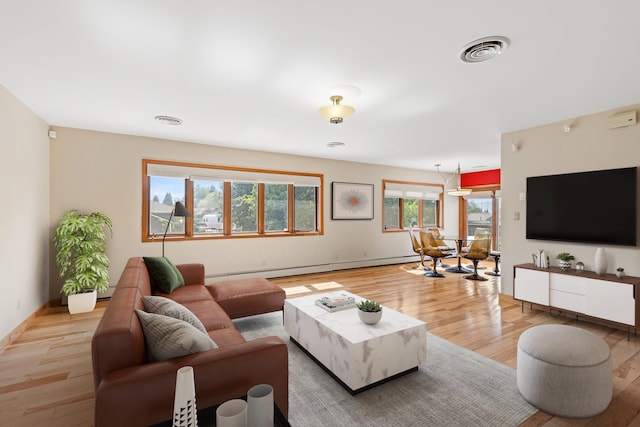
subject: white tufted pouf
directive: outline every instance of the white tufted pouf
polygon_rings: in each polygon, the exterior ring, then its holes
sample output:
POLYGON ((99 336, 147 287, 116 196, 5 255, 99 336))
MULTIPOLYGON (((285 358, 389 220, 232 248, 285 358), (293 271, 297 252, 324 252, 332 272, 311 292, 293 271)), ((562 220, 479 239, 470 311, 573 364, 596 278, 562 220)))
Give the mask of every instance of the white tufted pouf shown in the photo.
POLYGON ((529 403, 548 414, 571 418, 585 418, 594 416, 604 411, 611 401, 613 389, 612 361, 609 347, 603 339, 588 331, 575 327, 563 325, 541 325, 526 330, 519 338, 517 350, 517 383, 519 391, 529 403))

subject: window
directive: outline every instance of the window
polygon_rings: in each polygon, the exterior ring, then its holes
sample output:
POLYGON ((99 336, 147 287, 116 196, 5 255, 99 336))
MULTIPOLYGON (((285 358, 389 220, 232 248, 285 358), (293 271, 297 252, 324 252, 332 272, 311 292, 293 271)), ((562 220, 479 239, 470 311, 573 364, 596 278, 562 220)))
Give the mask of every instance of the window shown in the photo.
POLYGON ((420 228, 432 226, 442 227, 442 221, 443 185, 439 184, 420 183, 399 181, 383 180, 384 203, 383 218, 384 231, 397 231, 412 228, 420 228))
POLYGON ((184 234, 185 230, 184 218, 177 218, 171 221, 169 228, 167 229, 168 222, 172 211, 177 201, 185 203, 185 184, 184 179, 167 177, 154 177, 150 180, 149 191, 149 235, 164 235, 166 229, 168 234, 184 234))
POLYGON ((487 229, 491 231, 492 240, 491 244, 493 250, 499 250, 501 246, 500 238, 501 220, 501 199, 499 190, 496 190, 483 188, 483 189, 474 190, 470 195, 461 198, 461 208, 464 214, 461 219, 461 235, 473 236, 477 228, 487 229))
POLYGON ((179 238, 188 239, 282 235, 322 234, 322 175, 314 174, 248 169, 148 160, 143 160, 143 241, 148 241, 163 235, 167 228, 167 236, 173 239, 179 238), (173 217, 169 225, 169 218, 177 200, 182 202, 194 216, 189 218, 173 217))
MULTIPOLYGON (((195 180, 193 183, 193 195, 194 199, 193 208, 194 234, 198 234, 223 233, 224 215, 224 182, 219 181, 195 180)), ((152 182, 157 177, 151 177, 152 182)))

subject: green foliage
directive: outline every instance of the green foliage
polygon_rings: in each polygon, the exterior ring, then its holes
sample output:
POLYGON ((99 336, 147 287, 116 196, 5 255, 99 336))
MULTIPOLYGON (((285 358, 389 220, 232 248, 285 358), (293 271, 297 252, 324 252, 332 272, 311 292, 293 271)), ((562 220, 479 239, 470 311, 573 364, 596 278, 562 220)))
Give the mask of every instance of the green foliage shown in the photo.
POLYGON ((620 272, 624 272, 624 268, 622 267, 617 267, 616 271, 620 272))
POLYGON ((566 252, 562 252, 557 255, 556 258, 557 259, 564 261, 570 261, 575 260, 575 256, 572 255, 566 252))
POLYGON ((365 312, 378 312, 382 310, 382 308, 378 302, 371 300, 364 300, 357 304, 357 308, 365 312))
POLYGON ((109 284, 108 270, 110 262, 105 253, 106 245, 106 229, 112 236, 112 222, 106 215, 96 212, 87 215, 77 214, 77 210, 69 210, 62 216, 54 235, 53 242, 57 251, 56 258, 56 263, 59 269, 60 277, 66 279, 60 292, 66 295, 76 294, 95 289, 99 292, 104 292, 108 290, 109 284))

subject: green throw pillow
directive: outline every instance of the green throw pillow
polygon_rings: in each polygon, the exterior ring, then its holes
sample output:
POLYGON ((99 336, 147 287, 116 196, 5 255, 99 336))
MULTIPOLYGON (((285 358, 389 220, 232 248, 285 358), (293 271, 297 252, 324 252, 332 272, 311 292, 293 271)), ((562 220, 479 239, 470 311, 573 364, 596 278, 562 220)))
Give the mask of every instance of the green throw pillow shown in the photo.
POLYGON ((164 293, 169 294, 176 289, 184 285, 184 279, 182 275, 172 262, 164 257, 143 257, 145 263, 149 274, 152 286, 158 288, 164 293))

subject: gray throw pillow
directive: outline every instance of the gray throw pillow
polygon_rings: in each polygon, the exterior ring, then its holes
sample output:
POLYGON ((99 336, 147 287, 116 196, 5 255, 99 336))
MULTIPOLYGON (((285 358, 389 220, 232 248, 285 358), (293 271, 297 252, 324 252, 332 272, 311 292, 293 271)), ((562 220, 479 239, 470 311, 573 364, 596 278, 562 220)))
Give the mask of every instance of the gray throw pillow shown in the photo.
POLYGON ((146 312, 163 315, 182 320, 187 322, 206 334, 207 330, 199 319, 188 309, 184 306, 166 297, 154 296, 144 296, 143 301, 146 312))
POLYGON ((136 312, 141 323, 147 345, 154 359, 159 360, 165 360, 214 349, 218 348, 215 342, 206 334, 200 331, 190 324, 182 320, 154 313, 149 313, 136 309, 136 312))

